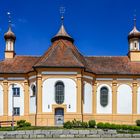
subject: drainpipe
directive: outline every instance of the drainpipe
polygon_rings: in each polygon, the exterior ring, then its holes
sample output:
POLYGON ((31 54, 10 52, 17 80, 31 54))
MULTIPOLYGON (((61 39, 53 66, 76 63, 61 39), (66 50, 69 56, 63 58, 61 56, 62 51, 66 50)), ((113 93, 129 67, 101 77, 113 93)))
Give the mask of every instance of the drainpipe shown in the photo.
POLYGON ((38 86, 37 83, 37 71, 34 67, 34 69, 36 73, 36 96, 35 94, 36 102, 36 107, 35 120, 35 126, 37 126, 37 110, 38 112, 37 107, 37 102, 38 104, 37 95, 38 94, 37 91, 38 86))

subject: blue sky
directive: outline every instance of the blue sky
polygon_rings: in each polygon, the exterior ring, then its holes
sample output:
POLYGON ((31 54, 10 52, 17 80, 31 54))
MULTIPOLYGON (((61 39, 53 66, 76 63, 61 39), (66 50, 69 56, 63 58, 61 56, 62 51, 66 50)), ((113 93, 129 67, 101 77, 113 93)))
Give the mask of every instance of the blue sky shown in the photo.
POLYGON ((64 23, 67 31, 75 40, 75 44, 78 48, 82 54, 90 56, 92 55, 101 56, 107 55, 112 56, 126 55, 128 51, 128 45, 127 36, 129 32, 133 27, 133 18, 134 12, 136 9, 137 17, 137 26, 140 30, 140 0, 0 0, 0 59, 3 59, 4 57, 5 42, 3 37, 8 27, 8 21, 6 13, 10 10, 13 24, 13 30, 15 33, 17 38, 15 46, 15 50, 18 55, 42 55, 48 48, 51 44, 50 40, 57 32, 61 24, 60 19, 59 7, 64 6, 66 10, 65 15, 65 19, 64 23))

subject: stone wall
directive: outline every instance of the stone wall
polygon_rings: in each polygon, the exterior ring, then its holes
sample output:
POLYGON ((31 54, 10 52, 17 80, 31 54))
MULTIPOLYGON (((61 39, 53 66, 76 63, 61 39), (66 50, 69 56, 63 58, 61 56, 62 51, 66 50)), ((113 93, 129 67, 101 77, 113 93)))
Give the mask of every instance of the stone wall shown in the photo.
POLYGON ((85 130, 30 130, 28 131, 1 131, 0 134, 0 139, 20 139, 24 138, 28 139, 37 138, 140 138, 140 134, 118 134, 116 130, 85 130))

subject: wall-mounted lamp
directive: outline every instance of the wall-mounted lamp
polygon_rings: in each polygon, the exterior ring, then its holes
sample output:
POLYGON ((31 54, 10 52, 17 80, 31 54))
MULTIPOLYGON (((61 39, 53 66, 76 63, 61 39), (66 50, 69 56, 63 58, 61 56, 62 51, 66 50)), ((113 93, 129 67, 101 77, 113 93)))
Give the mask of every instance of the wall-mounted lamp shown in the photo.
POLYGON ((48 105, 48 109, 50 109, 50 105, 48 105))

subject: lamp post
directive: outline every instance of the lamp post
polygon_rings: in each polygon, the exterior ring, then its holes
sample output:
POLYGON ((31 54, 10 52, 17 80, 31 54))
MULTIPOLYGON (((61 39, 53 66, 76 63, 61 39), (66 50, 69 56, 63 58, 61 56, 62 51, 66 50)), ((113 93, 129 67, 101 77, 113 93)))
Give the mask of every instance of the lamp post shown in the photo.
POLYGON ((12 130, 14 130, 14 84, 12 84, 12 130))

